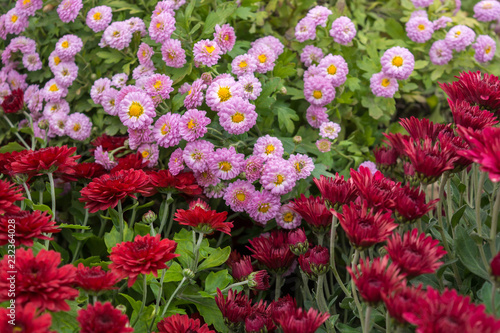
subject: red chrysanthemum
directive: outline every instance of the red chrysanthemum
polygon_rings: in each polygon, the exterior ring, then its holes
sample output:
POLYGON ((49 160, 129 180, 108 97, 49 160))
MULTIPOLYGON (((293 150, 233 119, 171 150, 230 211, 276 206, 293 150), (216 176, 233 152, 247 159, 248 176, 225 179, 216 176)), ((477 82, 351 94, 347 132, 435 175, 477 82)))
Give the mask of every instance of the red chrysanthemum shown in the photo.
POLYGON ((390 316, 397 321, 402 324, 407 324, 407 321, 403 318, 403 314, 407 312, 411 313, 416 312, 415 308, 417 304, 419 299, 423 296, 422 285, 420 285, 417 287, 410 286, 406 286, 406 284, 402 284, 399 288, 386 293, 382 293, 382 298, 386 308, 390 316))
POLYGON ((382 300, 382 293, 386 293, 400 286, 406 275, 400 273, 400 271, 398 267, 392 263, 388 265, 389 261, 389 256, 384 256, 383 258, 377 257, 371 262, 367 260, 360 259, 360 269, 356 266, 353 271, 350 267, 346 267, 363 299, 371 305, 375 305, 382 300))
POLYGON ((16 305, 32 304, 42 311, 46 309, 52 311, 69 311, 71 307, 64 301, 74 299, 79 295, 78 290, 72 288, 75 278, 76 272, 76 268, 70 264, 57 268, 61 262, 61 254, 57 252, 42 249, 35 257, 31 249, 26 250, 21 248, 16 251, 16 256, 15 267, 13 268, 9 257, 5 255, 0 264, 0 302, 11 299, 8 295, 9 291, 10 281, 7 279, 13 275, 9 271, 17 271, 16 280, 16 305))
POLYGON ((429 138, 434 142, 436 141, 440 133, 453 133, 451 128, 451 124, 444 125, 438 123, 434 123, 428 119, 424 118, 422 119, 418 119, 412 116, 413 117, 401 119, 400 124, 410 135, 414 140, 421 140, 429 138))
POLYGON ((418 298, 416 305, 413 309, 416 312, 407 312, 403 314, 403 318, 412 324, 417 326, 416 333, 452 332, 481 333, 495 333, 500 331, 500 322, 493 317, 486 314, 484 305, 476 305, 470 302, 469 297, 459 295, 456 290, 448 290, 446 287, 442 294, 430 286, 422 297, 418 298))
POLYGON ((452 135, 446 134, 441 134, 437 137, 441 145, 442 149, 447 150, 451 152, 454 166, 452 172, 457 173, 462 171, 468 167, 473 162, 469 158, 465 157, 460 154, 461 151, 466 151, 469 149, 469 145, 460 137, 453 134, 452 135))
POLYGON ((397 183, 385 177, 382 173, 378 171, 373 175, 368 167, 361 166, 358 171, 351 169, 351 178, 358 190, 361 196, 367 201, 369 206, 378 209, 393 209, 395 204, 395 198, 397 190, 400 186, 400 183, 397 183))
POLYGON ((73 166, 71 174, 63 174, 62 177, 65 181, 75 181, 79 179, 91 179, 102 176, 107 173, 106 169, 101 165, 94 162, 87 162, 83 163, 78 163, 77 165, 73 166))
POLYGON ((381 146, 373 151, 375 157, 375 161, 378 169, 382 172, 387 172, 392 171, 393 167, 397 165, 397 160, 399 156, 398 151, 394 148, 381 146))
POLYGON ((52 320, 51 315, 48 313, 41 314, 37 309, 34 304, 27 303, 25 306, 16 305, 13 314, 9 308, 0 308, 0 332, 5 333, 56 333, 55 331, 51 331, 50 328, 52 320), (15 326, 8 322, 15 318, 15 326), (10 317, 11 314, 14 317, 10 317))
POLYGON ((157 277, 157 270, 169 268, 166 263, 180 255, 174 253, 178 244, 175 241, 167 239, 160 240, 160 235, 152 236, 148 234, 144 236, 137 235, 133 241, 120 243, 113 247, 110 256, 112 262, 109 266, 110 269, 117 273, 117 275, 124 278, 128 276, 128 287, 132 286, 140 274, 147 274, 151 273, 157 277))
POLYGON ((452 102, 449 98, 448 100, 452 113, 455 124, 458 125, 475 130, 481 130, 486 127, 490 127, 496 125, 498 122, 494 114, 486 110, 482 110, 479 106, 471 106, 468 102, 464 101, 460 101, 452 102))
POLYGON ((328 271, 329 267, 329 263, 330 257, 328 249, 325 247, 319 245, 310 249, 303 255, 299 256, 299 264, 301 268, 308 276, 312 276, 316 277, 320 275, 324 274, 328 271))
POLYGON ((393 263, 399 267, 401 271, 409 277, 414 277, 419 275, 433 273, 444 263, 439 261, 446 253, 441 246, 437 246, 440 242, 431 238, 431 236, 427 236, 423 233, 419 235, 417 229, 413 229, 402 236, 396 233, 388 240, 386 249, 393 263))
POLYGON ((500 251, 492 260, 490 264, 490 271, 491 275, 496 281, 500 281, 500 251))
POLYGON ((290 250, 296 255, 298 255, 305 254, 309 248, 309 243, 305 234, 304 230, 300 228, 299 228, 292 230, 289 232, 288 239, 290 250))
POLYGON ((302 271, 303 272, 304 272, 309 279, 316 279, 316 275, 313 272, 311 268, 311 264, 309 258, 311 254, 310 250, 309 250, 305 253, 300 255, 298 259, 299 266, 302 271))
POLYGON ((23 245, 32 247, 34 238, 45 240, 51 240, 53 239, 42 233, 49 233, 47 234, 57 233, 61 231, 56 225, 55 221, 51 220, 51 216, 44 212, 36 210, 32 212, 25 211, 9 214, 4 216, 0 216, 0 246, 6 245, 12 239, 16 247, 23 245), (13 238, 10 239, 8 231, 10 230, 9 226, 14 227, 14 231, 13 238))
POLYGON ((20 89, 13 90, 10 95, 6 96, 1 104, 2 107, 5 113, 15 113, 23 109, 24 103, 24 94, 23 90, 19 88, 20 89))
POLYGON ((163 319, 157 324, 158 332, 161 333, 185 333, 189 332, 196 333, 215 333, 215 331, 209 329, 207 324, 201 325, 200 320, 191 318, 187 315, 176 314, 174 315, 163 319))
POLYGON ((249 241, 252 247, 246 247, 253 253, 252 257, 257 260, 271 271, 275 272, 277 274, 282 274, 290 267, 295 259, 295 255, 290 250, 288 243, 288 233, 281 230, 274 230, 267 236, 262 235, 249 241))
POLYGON ((252 272, 248 277, 248 285, 250 289, 257 290, 267 290, 270 288, 269 279, 269 274, 264 270, 258 270, 260 271, 252 272))
POLYGON ((246 317, 251 314, 251 304, 248 298, 243 291, 239 293, 233 290, 234 289, 229 289, 228 294, 226 299, 219 288, 217 289, 217 294, 215 297, 215 301, 222 314, 222 315, 227 326, 231 328, 235 328, 239 326, 239 324, 244 322, 246 317))
POLYGON ((500 182, 500 128, 488 127, 483 129, 480 133, 474 132, 463 127, 459 126, 457 129, 458 133, 467 141, 470 146, 470 150, 463 150, 458 152, 458 154, 467 158, 480 165, 481 170, 489 173, 489 177, 492 182, 500 182))
POLYGON ((135 331, 129 324, 129 320, 127 316, 117 309, 109 302, 103 303, 97 302, 93 305, 89 304, 86 309, 79 309, 77 319, 81 328, 80 333, 127 333, 135 331))
POLYGON ((26 153, 26 151, 22 151, 18 152, 16 151, 12 151, 14 152, 2 153, 0 155, 0 174, 9 175, 13 175, 14 173, 12 172, 11 165, 18 157, 19 156, 26 153))
POLYGON ((66 146, 59 147, 53 146, 33 151, 29 150, 23 154, 19 154, 13 163, 12 161, 11 168, 14 174, 27 174, 31 176, 40 175, 44 173, 54 172, 63 173, 72 173, 72 169, 76 164, 76 160, 81 157, 78 155, 72 156, 76 151, 76 147, 69 148, 66 146))
POLYGON ((383 141, 395 150, 400 156, 406 155, 405 150, 406 145, 407 145, 410 138, 410 136, 408 135, 404 135, 400 133, 383 133, 383 134, 386 138, 387 139, 383 141))
POLYGON ((22 191, 21 187, 14 184, 6 180, 0 180, 0 215, 7 214, 12 214, 16 213, 20 211, 20 207, 13 204, 17 201, 25 200, 20 192, 22 191))
MULTIPOLYGON (((252 306, 252 310, 250 315, 245 319, 245 329, 251 328, 255 330, 261 325, 262 321, 264 321, 265 328, 267 329, 267 332, 274 332, 276 328, 272 318, 272 310, 273 306, 272 303, 270 304, 263 300, 259 301, 252 306)), ((262 331, 258 331, 259 333, 262 331)))
POLYGON ((78 286, 84 290, 96 293, 100 291, 116 289, 114 286, 121 279, 112 271, 104 271, 101 266, 86 267, 81 263, 79 263, 77 269, 77 275, 75 281, 78 286))
POLYGON ((288 313, 292 312, 297 308, 296 299, 289 295, 280 298, 276 301, 273 301, 271 305, 271 315, 273 320, 276 321, 277 318, 283 313, 288 313))
POLYGON ((226 263, 229 267, 231 271, 233 278, 237 281, 242 281, 246 280, 248 276, 254 271, 253 267, 251 263, 251 256, 242 256, 235 250, 231 252, 231 253, 226 263))
POLYGON ((334 212, 347 236, 352 246, 358 249, 365 249, 379 243, 384 242, 398 225, 396 224, 391 216, 392 211, 385 211, 379 210, 375 212, 373 209, 369 209, 367 201, 363 201, 361 206, 351 202, 350 206, 346 205, 342 206, 342 215, 338 212, 334 212))
MULTIPOLYGON (((97 148, 98 146, 102 146, 103 151, 107 151, 106 152, 114 150, 120 147, 124 146, 125 142, 128 138, 127 136, 110 136, 106 134, 102 134, 102 135, 94 139, 91 143, 92 146, 97 148)), ((92 152, 96 149, 92 148, 88 151, 92 152)))
POLYGON ((176 176, 172 175, 169 170, 163 170, 147 172, 150 178, 151 184, 160 192, 164 193, 171 192, 179 192, 188 195, 198 195, 202 193, 202 189, 196 184, 196 180, 192 172, 181 173, 176 176))
POLYGON ((396 197, 396 204, 394 210, 397 220, 401 223, 412 223, 426 214, 434 208, 439 199, 433 200, 426 204, 426 199, 425 192, 421 191, 419 187, 411 187, 409 183, 398 190, 396 197))
POLYGON ((343 176, 341 176, 337 173, 334 178, 328 178, 322 175, 321 175, 319 180, 316 178, 313 179, 316 185, 321 193, 322 197, 327 203, 333 207, 339 208, 341 206, 355 200, 357 196, 357 190, 353 183, 351 179, 346 181, 343 176))
POLYGON ((123 170, 135 169, 136 170, 145 170, 150 169, 147 167, 148 163, 148 162, 144 160, 140 152, 138 152, 134 154, 129 154, 123 157, 117 159, 118 164, 110 170, 110 173, 114 173, 123 170))
POLYGON ((122 200, 128 196, 136 199, 135 193, 146 195, 150 195, 151 189, 149 183, 149 177, 141 170, 129 169, 131 170, 121 170, 117 172, 109 174, 105 174, 98 178, 94 178, 89 184, 80 191, 81 195, 80 201, 86 203, 84 208, 88 208, 90 213, 92 213, 109 208, 113 208, 117 205, 119 200, 122 200))
POLYGON ((206 210, 198 206, 188 210, 179 209, 176 211, 174 219, 182 225, 186 225, 190 226, 195 230, 201 233, 210 234, 217 230, 230 235, 231 229, 233 226, 233 222, 226 222, 227 212, 223 212, 219 213, 213 210, 206 210))
POLYGON ((281 313, 275 320, 278 326, 286 333, 313 333, 330 317, 330 313, 321 313, 314 309, 315 308, 310 308, 307 312, 301 308, 297 308, 286 312, 281 313))
POLYGON ((261 314, 256 312, 252 312, 245 320, 245 332, 248 333, 259 333, 263 332, 268 331, 266 327, 266 317, 261 314))
POLYGON ((330 227, 332 222, 332 214, 325 205, 323 198, 311 196, 307 198, 302 194, 300 198, 293 201, 291 201, 291 209, 301 216, 316 233, 323 233, 327 231, 330 227))

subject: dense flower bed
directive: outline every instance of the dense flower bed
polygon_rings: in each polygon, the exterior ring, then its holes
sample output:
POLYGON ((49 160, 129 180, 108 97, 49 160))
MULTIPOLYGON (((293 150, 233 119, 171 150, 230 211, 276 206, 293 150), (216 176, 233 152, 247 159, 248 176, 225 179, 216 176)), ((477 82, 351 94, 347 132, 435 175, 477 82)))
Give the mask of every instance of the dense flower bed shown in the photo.
POLYGON ((500 1, 419 0, 385 1, 207 1, 163 0, 122 1, 66 0, 61 1, 17 0, 0 9, 0 106, 0 255, 0 332, 285 332, 498 332, 500 261, 497 227, 500 209, 500 97, 499 64, 495 60, 500 1))

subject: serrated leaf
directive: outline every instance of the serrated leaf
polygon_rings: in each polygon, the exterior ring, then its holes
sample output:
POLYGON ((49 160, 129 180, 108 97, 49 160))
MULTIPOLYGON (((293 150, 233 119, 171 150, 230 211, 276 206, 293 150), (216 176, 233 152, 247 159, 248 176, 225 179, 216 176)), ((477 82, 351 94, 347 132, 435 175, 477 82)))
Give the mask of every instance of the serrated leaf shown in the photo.
POLYGON ((292 109, 288 107, 283 103, 276 103, 273 109, 277 114, 278 118, 278 121, 280 129, 286 129, 288 133, 292 134, 294 132, 295 126, 293 122, 294 121, 298 121, 299 117, 296 112, 292 109))
POLYGON ((15 151, 17 152, 25 150, 25 148, 18 143, 16 142, 9 142, 8 144, 1 147, 0 149, 0 153, 9 153, 15 151))
POLYGON ((232 283, 233 279, 229 273, 226 269, 216 272, 210 272, 208 276, 206 277, 205 282, 205 292, 211 294, 216 292, 217 288, 221 289, 221 290, 231 283, 232 283))
POLYGON ((209 12, 211 13, 207 16, 201 38, 206 37, 213 34, 216 25, 223 23, 226 19, 228 17, 236 10, 237 6, 235 3, 230 2, 226 2, 218 9, 214 12, 209 12))
POLYGON ((198 270, 200 271, 206 269, 218 266, 224 263, 228 258, 230 254, 231 250, 232 249, 228 246, 223 249, 218 248, 206 259, 198 266, 198 270))

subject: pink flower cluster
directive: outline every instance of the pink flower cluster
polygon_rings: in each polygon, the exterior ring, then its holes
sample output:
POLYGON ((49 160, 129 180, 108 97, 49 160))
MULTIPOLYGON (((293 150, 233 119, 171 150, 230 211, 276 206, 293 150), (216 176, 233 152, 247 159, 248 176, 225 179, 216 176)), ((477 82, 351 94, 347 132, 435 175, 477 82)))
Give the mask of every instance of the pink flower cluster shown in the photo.
POLYGON ((333 12, 327 8, 323 6, 317 6, 312 8, 304 18, 299 21, 295 28, 295 37, 299 42, 303 42, 307 40, 314 40, 316 37, 316 27, 319 26, 325 27, 328 20, 329 15, 333 12))
POLYGON ((415 61, 413 54, 408 49, 401 47, 394 47, 387 50, 381 58, 382 72, 373 74, 370 80, 370 86, 372 91, 375 96, 389 98, 393 97, 393 96, 399 87, 397 80, 405 80, 409 78, 414 69, 415 61))

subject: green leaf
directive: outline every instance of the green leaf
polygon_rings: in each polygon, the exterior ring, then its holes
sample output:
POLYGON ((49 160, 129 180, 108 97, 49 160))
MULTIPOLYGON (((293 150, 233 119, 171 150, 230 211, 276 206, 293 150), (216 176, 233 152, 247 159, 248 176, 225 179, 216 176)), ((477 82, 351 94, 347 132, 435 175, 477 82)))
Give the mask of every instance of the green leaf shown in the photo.
POLYGON ((280 129, 286 129, 288 133, 292 134, 294 132, 295 126, 293 122, 294 121, 298 121, 299 117, 296 112, 292 109, 286 106, 286 104, 277 102, 273 108, 276 113, 277 112, 279 127, 280 125, 280 129))
POLYGON ((173 261, 169 268, 165 273, 164 282, 177 282, 182 280, 183 278, 182 272, 182 268, 177 262, 173 261))
POLYGON ((0 149, 0 153, 9 153, 15 151, 17 151, 16 152, 25 150, 25 148, 18 143, 16 142, 10 142, 6 145, 1 147, 0 149))
POLYGON ((87 232, 83 233, 75 232, 76 233, 72 233, 72 235, 76 240, 81 241, 82 241, 94 236, 95 235, 91 232, 87 232))
POLYGON ((86 226, 71 224, 67 224, 63 223, 58 226, 61 228, 73 229, 86 230, 90 230, 91 228, 90 226, 86 226))
POLYGON ((230 246, 229 246, 222 249, 218 248, 205 260, 198 266, 198 270, 200 271, 206 269, 218 266, 226 262, 230 254, 231 250, 230 246))
POLYGON ((451 220, 451 224, 453 228, 456 227, 456 226, 462 217, 464 213, 467 206, 466 204, 465 204, 456 211, 451 220))
POLYGON ((103 51, 100 51, 95 54, 100 58, 105 60, 103 61, 107 64, 111 64, 120 62, 123 59, 123 55, 120 54, 103 51))
POLYGON ((235 3, 230 2, 226 2, 221 6, 214 12, 212 12, 207 16, 201 38, 203 38, 213 34, 216 25, 225 22, 226 18, 233 14, 237 7, 235 3))
POLYGON ((456 230, 455 249, 460 260, 467 269, 472 273, 489 281, 489 275, 488 273, 480 261, 480 257, 479 252, 475 243, 472 238, 470 238, 469 234, 462 225, 458 225, 456 230))
MULTIPOLYGON (((477 293, 478 298, 482 301, 486 307, 486 311, 491 314, 492 313, 492 303, 491 299, 492 297, 492 286, 491 282, 485 282, 481 288, 477 293)), ((495 295, 495 313, 499 313, 500 309, 500 293, 497 288, 495 295)))
POLYGON ((414 62, 416 63, 415 64, 414 69, 421 69, 427 67, 429 63, 429 61, 425 60, 418 60, 414 62))
POLYGON ((404 30, 402 26, 399 22, 392 18, 385 20, 385 31, 394 39, 405 39, 406 35, 404 30))
MULTIPOLYGON (((106 245, 109 254, 110 252, 111 254, 111 249, 117 244, 122 242, 119 231, 113 226, 112 230, 104 235, 104 241, 106 245)), ((128 224, 124 223, 124 237, 123 241, 132 241, 133 239, 133 231, 129 230, 127 225, 128 224)))
POLYGON ((135 223, 134 226, 134 232, 139 235, 144 236, 150 232, 150 226, 142 223, 135 223))
POLYGON ((217 332, 224 332, 222 333, 228 332, 228 329, 224 323, 224 320, 220 311, 216 304, 214 299, 204 298, 197 298, 195 299, 189 299, 197 308, 199 312, 203 317, 205 321, 208 325, 214 325, 217 332))
POLYGON ((51 330, 62 333, 71 333, 79 331, 79 324, 76 319, 77 317, 77 312, 79 309, 77 301, 66 301, 70 306, 70 310, 68 311, 51 312, 52 319, 52 323, 51 330))
POLYGON ((27 199, 24 199, 24 201, 28 207, 34 210, 38 210, 42 212, 46 212, 50 215, 52 215, 52 211, 50 207, 46 205, 42 204, 34 204, 31 200, 27 199))
POLYGON ((350 91, 355 91, 359 90, 361 86, 360 87, 360 83, 361 81, 356 77, 348 77, 347 81, 346 79, 346 84, 350 91))
POLYGON ((231 283, 232 283, 233 279, 226 269, 225 269, 218 272, 210 272, 206 279, 205 280, 205 292, 210 293, 208 294, 215 293, 218 287, 221 290, 231 283))

